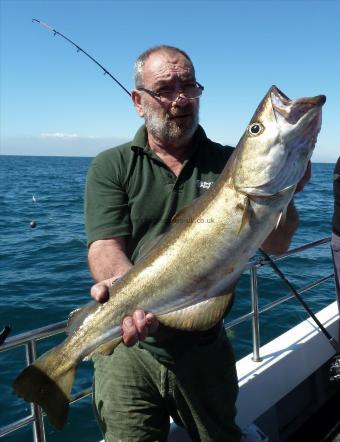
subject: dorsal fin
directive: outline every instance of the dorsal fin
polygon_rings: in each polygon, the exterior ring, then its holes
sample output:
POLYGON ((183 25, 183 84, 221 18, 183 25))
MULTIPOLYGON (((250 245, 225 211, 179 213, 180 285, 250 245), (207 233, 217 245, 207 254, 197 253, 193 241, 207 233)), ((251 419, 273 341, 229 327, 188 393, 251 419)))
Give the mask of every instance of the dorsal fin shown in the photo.
POLYGON ((181 219, 185 219, 185 216, 184 216, 188 210, 188 207, 183 207, 183 209, 182 209, 175 213, 175 214, 171 219, 171 224, 175 224, 177 222, 181 219))
POLYGON ((95 312, 98 308, 100 305, 97 301, 92 301, 88 303, 88 304, 81 308, 72 311, 69 315, 67 324, 66 329, 66 333, 69 335, 76 331, 80 326, 88 315, 95 312))
POLYGON ((142 260, 160 241, 163 238, 164 234, 160 234, 162 235, 158 235, 157 237, 142 245, 139 252, 138 257, 135 261, 135 264, 142 260))
MULTIPOLYGON (((140 249, 138 257, 135 262, 135 264, 137 263, 147 255, 161 240, 164 236, 166 232, 164 233, 159 235, 155 238, 145 244, 142 245, 140 249)), ((190 206, 186 206, 178 211, 172 218, 171 220, 171 224, 174 224, 179 222, 184 223, 190 221, 190 210, 191 204, 190 206)))
MULTIPOLYGON (((155 238, 145 244, 142 245, 137 259, 135 262, 136 263, 138 262, 148 254, 161 240, 164 236, 166 232, 164 233, 159 235, 155 238)), ((178 211, 172 218, 171 220, 171 224, 176 224, 174 223, 179 222, 184 223, 190 220, 189 211, 190 206, 186 206, 178 211)))
POLYGON ((186 206, 178 211, 172 218, 171 220, 171 224, 173 224, 177 222, 183 222, 184 219, 184 222, 190 219, 189 213, 191 205, 190 206, 186 206))

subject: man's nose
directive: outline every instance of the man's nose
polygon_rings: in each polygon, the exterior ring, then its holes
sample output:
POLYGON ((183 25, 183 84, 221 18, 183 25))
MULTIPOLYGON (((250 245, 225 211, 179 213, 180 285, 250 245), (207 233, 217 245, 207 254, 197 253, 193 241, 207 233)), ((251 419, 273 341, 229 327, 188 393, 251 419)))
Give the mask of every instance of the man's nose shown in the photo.
POLYGON ((173 101, 173 105, 182 106, 186 106, 190 100, 184 95, 182 91, 178 91, 178 93, 177 98, 173 101))

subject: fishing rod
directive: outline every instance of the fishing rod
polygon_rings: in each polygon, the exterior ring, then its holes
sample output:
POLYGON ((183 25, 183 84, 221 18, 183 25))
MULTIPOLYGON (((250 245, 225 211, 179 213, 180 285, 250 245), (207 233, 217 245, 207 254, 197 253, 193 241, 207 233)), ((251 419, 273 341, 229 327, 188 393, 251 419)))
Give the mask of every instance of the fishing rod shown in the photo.
POLYGON ((132 95, 131 94, 113 75, 103 66, 93 57, 70 39, 52 27, 46 23, 34 18, 33 17, 32 22, 40 25, 54 34, 54 36, 58 35, 65 39, 68 42, 74 46, 77 50, 77 52, 81 52, 83 53, 102 69, 104 73, 104 75, 108 75, 130 96, 132 95))
POLYGON ((340 344, 330 334, 312 311, 294 287, 279 268, 270 256, 260 248, 259 250, 262 255, 267 259, 269 263, 272 268, 285 283, 289 288, 296 298, 314 321, 325 336, 330 344, 336 352, 330 367, 330 380, 335 380, 340 381, 340 344))
MULTIPOLYGON (((32 22, 38 24, 54 34, 54 36, 58 35, 64 39, 69 43, 74 46, 77 50, 77 52, 81 52, 84 54, 92 61, 103 70, 104 74, 109 76, 120 88, 130 96, 131 94, 128 89, 124 87, 122 83, 116 78, 102 65, 93 57, 87 52, 65 35, 58 31, 48 24, 38 19, 34 18, 33 17, 32 22)), ((37 227, 37 223, 35 220, 31 220, 30 227, 33 229, 37 227)), ((36 200, 33 194, 32 202, 36 208, 36 200)), ((55 222, 49 215, 47 219, 49 219, 55 222)), ((87 244, 82 240, 78 238, 81 242, 87 244)))

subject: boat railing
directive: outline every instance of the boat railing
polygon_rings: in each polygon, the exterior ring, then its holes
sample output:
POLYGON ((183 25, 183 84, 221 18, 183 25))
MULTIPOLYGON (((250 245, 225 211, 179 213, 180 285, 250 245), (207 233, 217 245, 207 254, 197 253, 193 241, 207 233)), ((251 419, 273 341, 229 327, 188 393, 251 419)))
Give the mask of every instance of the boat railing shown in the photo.
MULTIPOLYGON (((262 267, 270 264, 269 260, 262 258, 256 259, 254 258, 248 262, 247 268, 250 272, 251 302, 251 311, 225 324, 227 330, 245 321, 252 320, 253 358, 255 362, 261 361, 260 350, 260 338, 259 317, 261 313, 265 312, 294 297, 294 295, 290 293, 260 308, 259 307, 258 297, 257 270, 262 267)), ((67 321, 62 321, 51 325, 19 334, 12 337, 8 337, 0 347, 0 352, 11 350, 17 347, 25 346, 26 362, 27 366, 33 363, 37 357, 36 352, 36 345, 39 340, 51 337, 64 332, 66 327, 67 321)), ((33 438, 34 442, 46 442, 43 418, 43 413, 40 407, 34 404, 31 404, 30 414, 27 416, 4 426, 0 427, 0 438, 30 424, 33 426, 33 438)), ((322 239, 291 250, 283 254, 272 258, 275 261, 280 261, 290 256, 298 254, 304 251, 330 242, 331 237, 327 237, 322 239)), ((330 273, 299 289, 297 293, 302 294, 331 278, 334 277, 334 273, 330 273)), ((92 391, 91 386, 71 397, 71 403, 78 401, 90 395, 92 391)))

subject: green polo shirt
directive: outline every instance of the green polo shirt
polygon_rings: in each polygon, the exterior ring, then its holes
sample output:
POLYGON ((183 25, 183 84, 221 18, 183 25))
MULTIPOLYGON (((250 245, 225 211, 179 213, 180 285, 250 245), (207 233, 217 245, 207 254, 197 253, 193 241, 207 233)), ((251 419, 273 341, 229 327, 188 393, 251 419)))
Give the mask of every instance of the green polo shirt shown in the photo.
POLYGON ((88 245, 97 240, 110 238, 118 236, 128 236, 128 249, 129 257, 134 263, 138 255, 141 247, 163 233, 167 229, 172 218, 176 213, 210 188, 221 172, 234 148, 223 146, 208 139, 203 129, 199 126, 193 138, 194 147, 192 156, 185 162, 178 178, 151 149, 148 145, 145 128, 143 125, 135 135, 133 141, 107 150, 101 153, 92 161, 87 178, 85 200, 85 220, 88 245))
MULTIPOLYGON (((208 139, 203 129, 200 125, 194 134, 192 154, 184 163, 178 178, 151 149, 148 144, 145 126, 141 126, 132 141, 105 151, 99 154, 92 162, 87 177, 85 200, 85 220, 88 245, 97 240, 121 236, 128 236, 128 255, 133 264, 138 257, 142 247, 166 231, 174 215, 211 187, 223 169, 233 150, 230 146, 223 146, 208 139)), ((148 338, 147 342, 151 342, 152 338, 148 338)))

